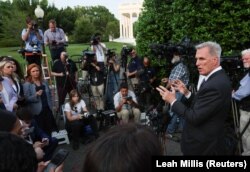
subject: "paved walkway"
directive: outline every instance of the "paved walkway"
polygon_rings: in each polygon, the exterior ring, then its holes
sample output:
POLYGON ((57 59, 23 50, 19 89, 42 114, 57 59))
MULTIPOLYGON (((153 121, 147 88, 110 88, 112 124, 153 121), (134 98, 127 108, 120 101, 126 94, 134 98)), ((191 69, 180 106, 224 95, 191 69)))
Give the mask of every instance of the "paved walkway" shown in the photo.
MULTIPOLYGON (((66 144, 59 145, 57 149, 62 148, 66 149, 70 151, 69 155, 66 160, 64 166, 64 171, 67 172, 81 172, 83 163, 83 160, 85 155, 85 151, 91 143, 90 144, 84 145, 85 144, 80 144, 80 148, 77 150, 73 150, 71 144, 68 145, 66 144)), ((175 156, 182 155, 181 151, 180 150, 180 144, 171 140, 166 139, 166 148, 167 156, 175 156)), ((59 123, 59 127, 62 128, 63 126, 63 120, 60 120, 59 123)), ((104 134, 102 130, 100 134, 104 134)), ((180 137, 180 134, 179 135, 180 137)))

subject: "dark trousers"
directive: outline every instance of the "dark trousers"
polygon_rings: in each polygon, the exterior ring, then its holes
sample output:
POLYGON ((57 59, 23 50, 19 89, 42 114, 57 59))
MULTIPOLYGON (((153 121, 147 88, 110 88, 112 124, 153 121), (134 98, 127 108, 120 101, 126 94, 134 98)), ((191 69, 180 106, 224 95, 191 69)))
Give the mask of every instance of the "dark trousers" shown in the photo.
POLYGON ((29 55, 30 56, 25 56, 26 60, 28 63, 29 66, 31 64, 34 63, 38 65, 41 66, 41 55, 39 54, 40 55, 36 55, 34 54, 33 56, 29 55))
POLYGON ((57 131, 58 130, 52 111, 48 108, 50 107, 43 107, 42 110, 39 115, 35 115, 34 118, 36 121, 38 125, 47 135, 51 135, 52 130, 53 131, 57 131))
POLYGON ((97 124, 96 119, 92 116, 87 117, 89 118, 83 118, 82 120, 68 121, 67 122, 69 126, 70 131, 71 130, 73 142, 79 142, 79 140, 80 136, 84 135, 84 126, 89 125, 90 125, 94 135, 97 136, 98 134, 97 124))
POLYGON ((58 140, 56 138, 52 137, 50 137, 49 140, 49 145, 45 146, 43 149, 43 150, 45 153, 44 158, 43 156, 43 161, 45 162, 49 160, 51 160, 52 157, 54 152, 56 149, 58 145, 58 140))
POLYGON ((57 85, 57 90, 59 102, 59 109, 61 109, 61 106, 64 104, 67 93, 69 94, 71 90, 76 89, 76 82, 72 79, 68 78, 64 85, 57 85))

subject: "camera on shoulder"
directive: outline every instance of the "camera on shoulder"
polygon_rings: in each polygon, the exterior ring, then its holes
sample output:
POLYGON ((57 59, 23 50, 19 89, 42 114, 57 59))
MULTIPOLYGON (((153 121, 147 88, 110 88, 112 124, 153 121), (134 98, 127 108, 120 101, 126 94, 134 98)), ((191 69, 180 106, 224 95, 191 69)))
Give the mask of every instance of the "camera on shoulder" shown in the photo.
POLYGON ((91 37, 91 44, 94 45, 98 45, 99 43, 101 38, 101 34, 99 33, 97 33, 91 37))

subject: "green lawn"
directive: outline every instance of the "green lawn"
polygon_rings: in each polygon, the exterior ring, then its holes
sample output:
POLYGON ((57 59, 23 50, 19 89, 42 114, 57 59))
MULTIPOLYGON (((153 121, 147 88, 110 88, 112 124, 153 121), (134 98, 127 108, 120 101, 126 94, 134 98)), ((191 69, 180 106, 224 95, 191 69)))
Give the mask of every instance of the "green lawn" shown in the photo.
MULTIPOLYGON (((83 50, 86 50, 88 47, 90 50, 90 45, 88 44, 69 44, 67 47, 67 51, 69 55, 69 56, 73 56, 72 58, 73 60, 77 60, 78 58, 79 57, 75 56, 74 55, 81 55, 83 50)), ((19 51, 20 47, 8 47, 6 48, 0 48, 0 56, 10 56, 18 60, 21 64, 25 63, 24 59, 22 57, 18 52, 18 49, 19 51)), ((106 42, 106 47, 110 49, 117 49, 115 50, 118 56, 120 56, 120 54, 122 47, 125 44, 121 43, 111 42, 106 42)), ((50 59, 50 54, 48 49, 46 46, 46 53, 50 59)))

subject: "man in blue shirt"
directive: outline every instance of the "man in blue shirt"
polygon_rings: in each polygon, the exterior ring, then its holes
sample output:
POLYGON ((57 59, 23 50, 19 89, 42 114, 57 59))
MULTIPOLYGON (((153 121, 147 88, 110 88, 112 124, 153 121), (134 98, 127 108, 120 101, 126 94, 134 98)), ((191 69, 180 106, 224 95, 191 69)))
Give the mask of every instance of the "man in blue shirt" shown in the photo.
MULTIPOLYGON (((244 67, 244 68, 248 69, 248 72, 240 82, 240 86, 232 95, 233 98, 239 101, 240 115, 240 131, 242 132, 245 127, 250 119, 250 49, 245 49, 247 50, 242 51, 242 59, 244 67)), ((250 155, 250 127, 249 124, 247 128, 245 131, 242 136, 242 141, 243 151, 242 155, 250 155)))
POLYGON ((54 60, 60 59, 60 56, 63 51, 65 51, 65 47, 64 47, 66 43, 65 34, 63 30, 63 29, 57 27, 57 24, 55 20, 53 19, 52 18, 49 22, 49 29, 47 29, 44 33, 44 42, 46 46, 47 44, 50 50, 51 57, 54 63, 56 61, 54 60))
POLYGON ((131 55, 131 59, 128 65, 127 78, 128 76, 128 83, 129 89, 134 91, 134 89, 137 85, 138 87, 139 82, 138 75, 138 71, 142 68, 142 64, 141 60, 138 56, 135 49, 133 49, 130 54, 131 55))
POLYGON ((41 66, 41 55, 43 40, 43 34, 41 29, 38 29, 38 26, 36 22, 29 17, 27 17, 26 20, 27 28, 23 29, 22 32, 21 36, 23 41, 25 42, 25 56, 26 60, 28 63, 29 64, 35 63, 41 66))

